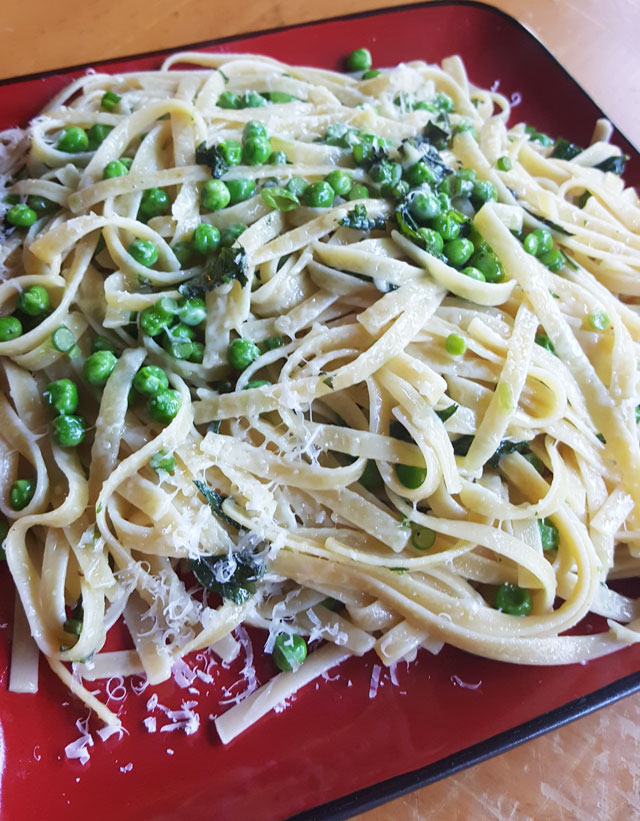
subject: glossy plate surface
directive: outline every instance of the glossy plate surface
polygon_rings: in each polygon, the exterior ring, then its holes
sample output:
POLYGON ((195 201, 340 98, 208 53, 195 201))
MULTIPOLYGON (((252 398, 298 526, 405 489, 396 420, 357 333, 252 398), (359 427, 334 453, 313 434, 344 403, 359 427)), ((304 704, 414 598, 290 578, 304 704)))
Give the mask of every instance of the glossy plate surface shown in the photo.
MULTIPOLYGON (((221 746, 209 717, 225 711, 223 689, 237 681, 244 657, 227 670, 218 664, 191 684, 196 693, 172 680, 155 689, 161 705, 170 710, 180 709, 183 702, 194 702, 201 721, 196 733, 159 731, 169 721, 160 706, 150 713, 145 707, 152 688, 137 696, 129 683, 110 682, 111 708, 119 708, 129 735, 100 742, 90 722, 95 742, 87 765, 65 759, 64 747, 80 735, 74 723, 88 714, 41 662, 40 692, 36 696, 11 694, 7 690, 13 595, 7 568, 0 569, 0 745, 2 818, 57 821, 71 817, 134 819, 279 819, 298 813, 320 818, 343 816, 454 771, 639 688, 640 645, 590 664, 565 667, 519 667, 488 661, 446 647, 436 658, 423 651, 412 666, 398 665, 395 684, 383 669, 376 698, 368 698, 376 656, 350 660, 329 678, 302 690, 283 712, 268 716, 226 748, 221 746), (158 732, 150 735, 141 722, 150 714, 156 717, 158 732)), ((355 47, 368 46, 380 67, 415 58, 436 62, 453 53, 462 55, 473 83, 489 88, 499 81, 502 94, 521 100, 513 119, 534 123, 538 129, 585 144, 601 111, 533 36, 508 16, 486 6, 470 4, 429 4, 319 23, 202 46, 212 50, 269 54, 288 62, 340 69, 342 57, 355 47)), ((84 72, 85 67, 7 82, 0 87, 0 128, 26 123, 61 87, 84 72)), ((159 67, 162 56, 153 55, 101 64, 100 70, 118 72, 159 67)), ((275 673, 269 659, 260 657, 261 636, 253 632, 257 674, 261 683, 275 673)), ((617 133, 614 139, 631 157, 626 178, 638 184, 640 163, 635 149, 617 133)), ((604 629, 602 620, 594 618, 583 625, 585 630, 604 629)), ((208 659, 192 659, 192 665, 205 672, 208 659)))

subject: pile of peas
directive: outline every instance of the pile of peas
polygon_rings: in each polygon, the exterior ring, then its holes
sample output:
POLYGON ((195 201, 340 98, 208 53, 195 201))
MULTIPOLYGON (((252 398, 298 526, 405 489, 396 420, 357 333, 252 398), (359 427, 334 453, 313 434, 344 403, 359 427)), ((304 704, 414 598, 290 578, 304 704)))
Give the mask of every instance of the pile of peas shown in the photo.
POLYGON ((201 297, 183 297, 178 301, 164 296, 153 305, 143 310, 139 317, 140 328, 147 336, 160 337, 160 344, 173 358, 202 364, 204 352, 204 344, 197 339, 197 328, 206 320, 206 305, 201 297))
POLYGON ((42 285, 35 285, 27 288, 19 294, 14 313, 0 318, 0 342, 10 341, 21 336, 25 329, 29 329, 38 324, 49 315, 51 308, 50 294, 42 285))

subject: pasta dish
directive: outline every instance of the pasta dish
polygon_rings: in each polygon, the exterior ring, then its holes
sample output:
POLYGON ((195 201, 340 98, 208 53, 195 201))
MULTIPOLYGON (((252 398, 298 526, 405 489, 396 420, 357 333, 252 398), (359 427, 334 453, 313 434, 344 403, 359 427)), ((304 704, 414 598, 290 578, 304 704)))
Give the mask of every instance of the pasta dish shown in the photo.
POLYGON ((640 211, 637 194, 623 183, 625 156, 610 142, 611 126, 600 120, 588 147, 511 122, 508 99, 472 85, 458 56, 436 66, 417 61, 377 70, 365 48, 350 54, 346 73, 290 65, 255 55, 183 53, 169 57, 159 71, 117 75, 87 73, 65 88, 28 127, 0 134, 4 225, 0 251, 1 493, 3 549, 17 592, 9 688, 34 693, 39 652, 64 683, 110 728, 121 728, 117 713, 90 692, 94 680, 140 673, 151 686, 168 679, 187 656, 204 650, 227 662, 242 650, 245 625, 264 629, 264 648, 279 672, 263 687, 254 682, 215 723, 221 740, 228 742, 296 691, 351 656, 373 652, 387 668, 448 644, 486 658, 534 666, 588 661, 639 641, 637 604, 610 583, 637 575, 640 555, 640 452, 637 432, 640 269, 640 211), (109 630, 123 619, 135 649, 103 650, 109 630), (607 619, 607 631, 588 635, 573 630, 589 612, 607 619))

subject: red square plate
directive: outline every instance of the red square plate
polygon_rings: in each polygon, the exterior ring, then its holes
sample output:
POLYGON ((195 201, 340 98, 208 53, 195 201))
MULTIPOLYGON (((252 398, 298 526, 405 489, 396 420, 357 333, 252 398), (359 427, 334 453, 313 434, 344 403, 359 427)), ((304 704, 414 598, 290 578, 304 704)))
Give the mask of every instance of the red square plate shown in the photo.
MULTIPOLYGON (((340 668, 339 674, 306 687, 282 713, 269 715, 225 748, 219 742, 209 716, 222 712, 223 687, 236 681, 243 659, 228 670, 219 665, 210 669, 212 683, 196 679, 197 695, 172 680, 155 689, 163 706, 178 710, 183 701, 196 701, 201 724, 197 733, 161 732, 165 713, 155 708, 159 732, 149 735, 142 723, 151 689, 137 697, 129 683, 110 682, 111 708, 119 707, 128 735, 95 741, 87 765, 65 759, 64 746, 79 736, 74 723, 87 714, 42 663, 40 692, 36 696, 11 694, 6 690, 10 627, 5 627, 0 640, 0 758, 2 818, 59 819, 89 814, 92 818, 145 819, 277 819, 298 814, 306 818, 342 818, 468 766, 639 689, 640 645, 601 660, 567 667, 519 667, 488 661, 446 647, 436 658, 423 651, 412 666, 399 665, 394 680, 383 670, 376 698, 368 698, 376 658, 352 659, 340 668)), ((338 70, 342 57, 356 47, 370 47, 377 66, 418 58, 435 62, 455 52, 463 56, 472 82, 487 88, 499 80, 501 92, 523 98, 514 116, 547 132, 585 144, 601 111, 542 45, 516 21, 491 7, 472 3, 437 3, 361 15, 197 46, 206 50, 264 53, 294 64, 311 64, 338 70)), ((82 67, 4 82, 0 87, 0 128, 26 123, 54 93, 86 69, 82 67)), ((154 54, 100 64, 100 70, 118 72, 158 68, 162 55, 154 54)), ((631 157, 626 177, 629 182, 640 182, 638 152, 617 132, 613 140, 631 157)), ((10 622, 13 597, 6 567, 0 573, 4 595, 0 600, 0 623, 10 622)), ((270 659, 260 657, 261 637, 253 634, 260 682, 273 675, 270 659)))

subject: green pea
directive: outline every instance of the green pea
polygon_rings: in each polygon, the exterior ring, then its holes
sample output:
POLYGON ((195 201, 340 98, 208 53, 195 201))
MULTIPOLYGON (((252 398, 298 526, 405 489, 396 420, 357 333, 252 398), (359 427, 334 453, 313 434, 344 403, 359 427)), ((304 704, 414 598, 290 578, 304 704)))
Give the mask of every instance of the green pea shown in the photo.
POLYGON ((550 271, 555 272, 561 270, 564 265, 564 259, 561 252, 558 249, 554 248, 553 249, 539 256, 540 262, 547 267, 550 271))
POLYGON ((23 313, 31 317, 39 316, 45 312, 50 308, 50 300, 48 291, 42 286, 38 285, 34 285, 27 288, 20 293, 17 302, 17 308, 23 313))
POLYGON ((410 489, 415 489, 421 486, 426 479, 428 469, 420 467, 398 464, 395 468, 397 477, 401 484, 410 489))
MULTIPOLYGON (((452 210, 452 202, 450 196, 445 192, 437 192, 437 198, 440 203, 442 213, 444 214, 452 210)), ((453 214, 457 216, 459 212, 453 211, 453 214)))
POLYGON ((255 389, 273 384, 269 380, 259 379, 255 380, 249 380, 245 386, 245 390, 255 389))
POLYGON ((358 480, 361 485, 371 492, 374 492, 383 487, 383 481, 376 463, 374 459, 368 459, 363 472, 358 480))
POLYGON ((552 145, 554 141, 547 135, 543 133, 539 132, 532 126, 525 126, 525 131, 529 136, 531 141, 535 141, 544 146, 552 145))
POLYGON ((115 354, 115 348, 111 340, 106 337, 102 335, 97 335, 93 340, 91 346, 92 353, 105 350, 110 351, 115 354))
POLYGON ((256 183, 254 180, 247 178, 240 178, 238 179, 228 180, 226 183, 230 196, 230 205, 234 205, 250 198, 256 192, 256 183))
POLYGON ((169 326, 171 319, 161 312, 157 310, 155 306, 150 306, 142 311, 140 315, 140 326, 142 331, 146 334, 152 337, 156 336, 162 331, 169 326))
POLYGON ((303 194, 303 200, 306 205, 310 207, 321 208, 328 208, 332 206, 335 195, 334 190, 329 183, 322 181, 318 181, 310 184, 305 190, 303 194))
POLYGON ((206 318, 207 311, 204 300, 198 297, 186 298, 179 303, 178 310, 178 318, 185 324, 191 326, 196 326, 202 323, 206 318))
POLYGON ((435 542, 436 534, 432 529, 411 522, 411 528, 412 532, 411 541, 413 547, 419 550, 428 550, 432 548, 435 542))
POLYGON ((342 123, 334 123, 329 125, 325 134, 324 140, 326 144, 337 146, 343 148, 351 148, 359 139, 359 133, 357 129, 349 127, 342 123))
POLYGON ((225 91, 220 94, 217 101, 218 107, 225 109, 240 109, 240 99, 238 95, 230 91, 225 91))
POLYGON ((200 202, 205 208, 211 211, 219 210, 228 206, 230 201, 230 195, 229 190, 224 182, 218 179, 213 179, 206 182, 202 188, 200 194, 200 202))
POLYGON ((232 341, 228 348, 227 357, 229 364, 236 370, 241 371, 245 369, 256 359, 260 356, 260 350, 257 344, 250 339, 239 338, 232 341))
POLYGON ((57 149, 66 153, 80 153, 88 150, 89 146, 89 138, 86 132, 82 128, 75 126, 71 126, 63 131, 60 135, 57 142, 57 149))
POLYGON ((304 661, 307 655, 307 646, 305 640, 299 635, 284 633, 280 633, 276 638, 272 654, 272 658, 277 667, 282 671, 293 671, 299 668, 304 661))
POLYGON ((88 146, 89 150, 94 151, 99 147, 113 129, 113 126, 103 124, 99 123, 95 123, 89 130, 87 135, 88 137, 88 146))
POLYGON ((293 177, 286 183, 286 189, 291 193, 300 198, 310 183, 302 178, 298 177, 293 177))
POLYGON ((380 192, 386 197, 390 197, 396 200, 401 200, 407 195, 410 189, 409 183, 405 180, 400 179, 395 185, 383 185, 380 192))
POLYGON ((504 278, 504 273, 499 263, 494 254, 486 251, 481 251, 474 254, 471 260, 471 265, 483 273, 486 281, 492 283, 501 282, 504 278))
POLYGON ((48 405, 61 415, 73 414, 77 409, 79 400, 77 388, 74 382, 66 378, 49 383, 44 393, 44 398, 48 405))
POLYGON ((111 91, 106 91, 102 97, 101 102, 101 107, 108 111, 114 111, 122 97, 111 91))
POLYGON ((444 241, 456 240, 460 233, 460 224, 451 211, 440 215, 435 218, 432 224, 433 229, 438 232, 444 241))
POLYGON ((35 223, 37 219, 37 213, 25 203, 19 203, 10 208, 6 215, 6 219, 9 224, 21 228, 25 228, 29 227, 35 223))
POLYGON ((325 181, 331 186, 336 195, 344 197, 350 192, 353 183, 351 175, 341 169, 334 169, 325 177, 325 181))
POLYGON ((429 253, 435 255, 441 254, 443 249, 444 243, 443 239, 440 233, 432 229, 424 227, 418 228, 418 233, 425 243, 425 250, 429 253))
POLYGON ((247 226, 238 222, 229 226, 223 230, 220 236, 220 243, 221 247, 231 247, 247 228, 247 226))
POLYGON ((470 240, 462 238, 458 238, 445 243, 443 252, 447 258, 449 264, 460 269, 470 258, 474 251, 474 245, 470 240))
POLYGON ((84 364, 83 373, 86 380, 91 384, 95 386, 104 386, 115 367, 117 363, 117 357, 110 351, 98 351, 87 358, 84 364))
POLYGON ((191 242, 182 240, 175 243, 172 247, 173 252, 178 260, 181 269, 187 269, 196 264, 197 258, 196 253, 191 242))
POLYGON ((425 191, 414 195, 409 208, 411 213, 420 223, 440 216, 441 210, 441 206, 435 194, 425 191))
POLYGON ((155 245, 149 241, 136 239, 128 247, 128 254, 138 263, 146 267, 151 267, 157 262, 159 254, 155 245))
POLYGON ((169 386, 169 381, 167 375, 164 370, 156 366, 148 365, 139 369, 133 380, 133 386, 138 393, 144 396, 149 397, 155 396, 160 390, 166 390, 169 386))
POLYGON ((472 171, 472 169, 461 169, 450 179, 449 186, 449 193, 452 198, 459 197, 467 198, 471 196, 473 192, 475 179, 475 172, 473 172, 473 178, 468 178, 470 177, 463 172, 472 171))
POLYGON ((277 104, 282 103, 288 103, 293 101, 297 99, 295 96, 285 92, 279 91, 273 91, 269 92, 266 92, 265 95, 271 103, 277 104))
POLYGON ((431 100, 430 105, 438 111, 450 113, 454 110, 454 100, 445 92, 437 92, 431 100))
POLYGON ((192 351, 189 357, 189 361, 197 364, 201 364, 204 358, 205 348, 204 344, 195 340, 192 344, 192 351))
POLYGON ((587 317, 587 322, 590 329, 596 331, 603 331, 608 329, 611 325, 610 317, 603 311, 591 311, 587 317))
POLYGON ((283 338, 279 336, 267 338, 263 343, 263 347, 265 351, 270 351, 278 348, 284 346, 285 342, 283 338))
POLYGON ((508 156, 504 156, 497 159, 496 165, 497 169, 503 171, 507 171, 511 170, 512 166, 511 160, 508 156))
POLYGON ((103 168, 103 179, 109 179, 127 175, 128 173, 128 169, 124 163, 120 160, 112 160, 103 168))
POLYGON ((2 198, 2 202, 6 204, 13 205, 20 203, 20 196, 16 194, 8 194, 2 198))
POLYGON ((229 166, 235 166, 240 164, 242 160, 242 147, 240 143, 234 140, 229 139, 218 144, 218 151, 229 166))
POLYGON ((267 99, 256 91, 245 91, 240 98, 240 108, 246 108, 261 107, 267 105, 267 99))
POLYGON ((400 180, 402 176, 402 166, 398 163, 384 160, 376 163, 370 168, 369 173, 370 178, 376 183, 382 186, 392 186, 397 184, 400 180))
POLYGON ((288 159, 286 153, 282 151, 276 151, 272 152, 268 159, 268 163, 271 165, 286 165, 288 159))
POLYGON ((351 201, 369 198, 370 195, 368 190, 365 185, 360 184, 356 184, 352 186, 352 187, 348 195, 348 200, 351 201))
POLYGON ((64 448, 75 447, 79 445, 84 439, 86 434, 86 425, 83 417, 72 415, 61 415, 54 419, 52 425, 52 435, 55 443, 64 448))
POLYGON ((460 272, 465 275, 473 279, 484 282, 486 281, 484 274, 476 268, 472 266, 467 266, 462 268, 460 272))
POLYGON ((38 213, 44 214, 53 212, 59 210, 60 206, 59 204, 45 197, 34 195, 30 195, 27 199, 27 205, 38 213))
POLYGON ((75 334, 65 325, 59 325, 54 331, 51 336, 51 341, 54 348, 58 351, 64 353, 70 353, 76 344, 75 334))
POLYGON ((205 223, 200 223, 195 230, 192 239, 192 243, 195 250, 202 255, 207 256, 215 252, 218 248, 220 244, 220 232, 218 228, 212 225, 205 223))
POLYGON ((453 136, 468 131, 472 134, 473 138, 477 141, 477 133, 474 125, 470 122, 467 121, 456 124, 453 128, 453 136))
POLYGON ((530 233, 524 238, 523 243, 524 250, 529 254, 533 256, 537 256, 539 251, 539 242, 538 238, 534 233, 530 233))
POLYGON ((6 342, 17 338, 22 335, 23 329, 22 324, 18 318, 13 316, 0 317, 0 342, 6 342))
POLYGON ((255 138, 262 138, 266 139, 268 136, 267 130, 264 124, 257 120, 249 120, 246 124, 243 130, 242 140, 244 144, 249 140, 255 138))
POLYGON ((162 344, 165 350, 175 358, 180 359, 189 359, 193 352, 193 342, 195 335, 193 328, 183 323, 178 323, 166 329, 162 340, 162 344))
POLYGON ((138 214, 138 218, 146 221, 154 217, 162 215, 167 213, 171 205, 171 201, 169 195, 161 188, 154 187, 144 191, 141 198, 138 214))
POLYGON ((176 466, 176 460, 174 455, 169 453, 165 450, 161 450, 152 456, 149 463, 152 468, 157 472, 163 471, 169 474, 173 474, 176 466))
POLYGON ((405 174, 407 181, 413 186, 417 186, 425 183, 434 184, 437 179, 434 172, 432 170, 426 163, 420 160, 408 168, 405 174))
POLYGON ((372 57, 370 51, 365 48, 359 48, 349 54, 346 60, 346 64, 348 72, 367 71, 372 67, 372 57))
POLYGON ((164 389, 159 391, 153 396, 148 399, 146 407, 149 415, 153 420, 163 424, 167 424, 172 421, 180 410, 181 402, 180 394, 176 391, 171 389, 164 389))
POLYGON ((549 518, 545 518, 537 520, 540 533, 543 550, 546 551, 552 550, 557 548, 559 544, 559 532, 557 528, 549 518))
POLYGON ((514 584, 509 583, 505 583, 496 590, 494 603, 495 609, 507 614, 520 617, 528 615, 531 611, 532 607, 532 598, 529 591, 514 584))
POLYGON ((265 137, 251 137, 244 142, 243 149, 243 160, 246 165, 258 165, 266 163, 271 154, 271 146, 269 140, 265 137))
POLYGON ((497 200, 497 192, 494 185, 490 181, 480 180, 476 180, 473 185, 472 194, 473 203, 478 207, 484 203, 497 200))
POLYGON ((545 228, 536 228, 531 234, 536 237, 538 241, 538 249, 537 254, 540 255, 547 253, 553 249, 553 237, 550 231, 545 228))
POLYGON ((120 162, 124 165, 127 170, 127 172, 130 171, 133 162, 132 158, 123 156, 124 157, 120 157, 119 162, 120 162))
POLYGON ((11 508, 16 511, 24 510, 31 501, 35 493, 36 487, 35 482, 29 479, 19 479, 12 483, 10 488, 9 497, 11 508))
POLYGON ((379 70, 374 69, 370 69, 363 72, 362 80, 368 80, 373 79, 383 73, 379 70))
POLYGON ((450 333, 445 340, 445 348, 448 353, 454 356, 459 356, 465 353, 467 346, 465 339, 457 333, 450 333))

